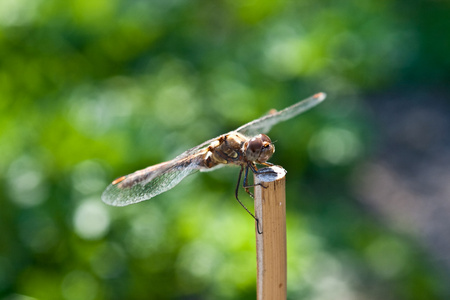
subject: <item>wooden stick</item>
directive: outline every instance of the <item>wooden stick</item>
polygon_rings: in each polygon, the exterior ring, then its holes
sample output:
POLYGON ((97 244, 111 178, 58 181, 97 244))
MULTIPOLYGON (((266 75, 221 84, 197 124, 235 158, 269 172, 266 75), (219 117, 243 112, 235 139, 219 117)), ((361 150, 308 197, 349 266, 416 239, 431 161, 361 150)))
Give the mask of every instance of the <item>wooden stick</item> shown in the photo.
POLYGON ((257 300, 286 300, 286 284, 287 279, 286 262, 286 218, 285 185, 285 170, 277 165, 272 167, 261 169, 263 175, 259 174, 255 174, 255 184, 262 183, 266 188, 259 186, 255 186, 255 215, 258 220, 256 226, 259 226, 260 235, 256 227, 257 267, 257 300))

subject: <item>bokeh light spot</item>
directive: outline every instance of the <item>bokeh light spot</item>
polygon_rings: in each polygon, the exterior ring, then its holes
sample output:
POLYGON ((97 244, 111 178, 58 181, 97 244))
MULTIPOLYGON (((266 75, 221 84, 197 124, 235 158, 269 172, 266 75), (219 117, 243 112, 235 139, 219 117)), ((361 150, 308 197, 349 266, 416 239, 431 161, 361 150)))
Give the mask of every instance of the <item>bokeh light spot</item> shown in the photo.
POLYGON ((110 225, 110 217, 103 204, 98 198, 93 198, 84 201, 76 210, 73 219, 74 228, 76 233, 82 238, 89 240, 93 240, 101 238, 105 235, 110 225))
POLYGON ((327 127, 315 135, 311 140, 309 144, 309 154, 316 162, 326 164, 337 165, 341 165, 349 163, 359 155, 361 151, 361 145, 354 133, 346 129, 338 128, 331 128, 327 127))
POLYGON ((406 268, 408 261, 407 249, 398 241, 390 238, 380 238, 373 242, 366 250, 366 255, 369 262, 373 269, 379 274, 385 278, 391 279, 399 275, 406 268))
POLYGON ((32 157, 24 155, 25 156, 20 157, 11 164, 7 174, 7 179, 8 183, 7 185, 10 196, 13 201, 20 206, 25 207, 32 207, 41 204, 46 198, 48 194, 47 186, 44 183, 44 174, 41 165, 32 157))
POLYGON ((2 0, 0 3, 0 25, 7 26, 13 26, 22 25, 32 21, 37 14, 39 5, 41 1, 37 0, 30 1, 26 0, 2 0))

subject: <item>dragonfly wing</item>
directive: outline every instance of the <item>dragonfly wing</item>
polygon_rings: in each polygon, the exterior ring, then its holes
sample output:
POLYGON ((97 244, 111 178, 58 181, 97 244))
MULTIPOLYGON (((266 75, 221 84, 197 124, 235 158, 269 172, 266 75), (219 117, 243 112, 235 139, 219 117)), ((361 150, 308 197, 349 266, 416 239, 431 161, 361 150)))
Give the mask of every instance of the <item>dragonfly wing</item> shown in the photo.
POLYGON ((201 161, 204 156, 198 155, 196 157, 188 159, 178 160, 177 159, 152 166, 117 179, 106 188, 102 195, 102 200, 106 203, 115 206, 124 206, 150 199, 172 188, 187 176, 203 168, 201 161))
POLYGON ((278 123, 289 119, 294 117, 299 114, 313 107, 321 102, 325 99, 326 95, 325 93, 318 93, 293 105, 282 110, 277 112, 271 113, 260 118, 250 122, 234 130, 248 136, 253 136, 262 133, 268 133, 272 127, 278 123))

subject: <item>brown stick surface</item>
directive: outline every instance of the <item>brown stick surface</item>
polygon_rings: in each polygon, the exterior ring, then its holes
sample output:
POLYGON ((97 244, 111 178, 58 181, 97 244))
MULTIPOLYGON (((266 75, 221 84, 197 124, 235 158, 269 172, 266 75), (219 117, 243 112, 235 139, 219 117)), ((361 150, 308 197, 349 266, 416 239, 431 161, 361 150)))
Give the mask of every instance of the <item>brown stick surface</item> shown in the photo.
MULTIPOLYGON (((258 175, 255 178, 255 184, 262 183, 266 188, 259 186, 255 186, 255 215, 258 220, 259 226, 259 230, 262 234, 258 233, 258 228, 256 228, 257 270, 257 300, 286 300, 286 284, 287 279, 286 262, 286 213, 285 190, 285 173, 284 169, 280 168, 284 172, 275 178, 268 179, 258 175), (275 180, 270 182, 266 182, 261 180, 275 180)), ((270 168, 279 168, 276 166, 270 168)))

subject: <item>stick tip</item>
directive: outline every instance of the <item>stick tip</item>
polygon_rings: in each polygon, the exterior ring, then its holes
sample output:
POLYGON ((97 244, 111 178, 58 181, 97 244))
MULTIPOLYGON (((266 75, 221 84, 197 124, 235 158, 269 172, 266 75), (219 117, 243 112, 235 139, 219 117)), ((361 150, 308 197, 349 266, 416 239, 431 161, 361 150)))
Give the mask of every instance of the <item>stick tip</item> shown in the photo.
POLYGON ((284 168, 280 166, 274 165, 275 166, 266 167, 258 170, 258 173, 255 174, 259 182, 272 182, 280 179, 284 177, 287 172, 284 168))

